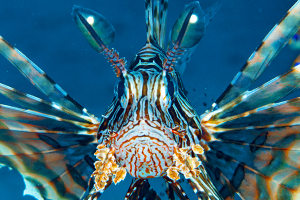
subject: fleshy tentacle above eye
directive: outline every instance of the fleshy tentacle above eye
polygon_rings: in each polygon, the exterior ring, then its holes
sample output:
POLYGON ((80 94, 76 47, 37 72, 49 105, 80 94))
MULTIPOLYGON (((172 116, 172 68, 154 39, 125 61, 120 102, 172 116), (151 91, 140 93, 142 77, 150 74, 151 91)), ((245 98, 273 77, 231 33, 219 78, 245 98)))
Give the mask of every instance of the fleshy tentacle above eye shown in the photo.
POLYGON ((168 72, 172 71, 172 66, 176 66, 176 61, 179 57, 185 53, 185 51, 194 47, 199 43, 204 34, 205 30, 205 18, 202 10, 200 6, 199 2, 193 2, 185 7, 177 20, 174 25, 171 31, 170 38, 172 42, 173 46, 172 50, 169 49, 167 53, 167 58, 164 63, 163 67, 164 71, 168 72))
POLYGON ((119 58, 119 54, 113 49, 108 49, 108 45, 109 45, 113 42, 115 35, 115 31, 113 27, 110 22, 101 15, 100 14, 89 9, 84 8, 79 6, 74 6, 72 14, 75 22, 80 30, 88 41, 91 46, 99 53, 103 53, 106 58, 111 64, 113 66, 118 78, 121 74, 124 76, 126 75, 127 71, 125 67, 126 66, 126 62, 125 58, 119 58))

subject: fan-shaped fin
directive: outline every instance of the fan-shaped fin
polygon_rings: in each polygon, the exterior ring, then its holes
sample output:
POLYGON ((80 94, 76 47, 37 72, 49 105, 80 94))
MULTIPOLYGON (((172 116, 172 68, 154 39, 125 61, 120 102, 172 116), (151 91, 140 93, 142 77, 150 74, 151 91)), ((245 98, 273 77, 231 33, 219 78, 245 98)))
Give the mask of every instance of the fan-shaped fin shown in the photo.
POLYGON ((228 103, 242 94, 247 90, 248 90, 252 83, 259 77, 285 45, 289 40, 297 31, 300 24, 300 2, 296 2, 294 6, 290 9, 283 19, 273 28, 249 58, 245 64, 242 68, 237 74, 234 78, 231 83, 223 93, 217 100, 213 107, 217 106, 220 107, 228 103))
POLYGON ((25 77, 29 79, 32 84, 36 86, 39 90, 47 96, 54 102, 63 107, 78 113, 80 115, 84 115, 88 116, 93 120, 97 121, 97 118, 91 114, 84 108, 74 100, 58 85, 44 72, 30 60, 18 50, 13 47, 0 36, 0 53, 10 61, 25 77))
POLYGON ((29 194, 34 196, 38 199, 80 199, 82 194, 86 190, 90 176, 94 169, 93 164, 95 160, 93 154, 96 148, 96 144, 91 144, 94 140, 94 136, 85 136, 70 134, 61 134, 45 133, 16 131, 8 129, 1 125, 0 135, 1 139, 0 144, 0 163, 13 168, 20 172, 25 180, 26 187, 25 194, 29 194))
POLYGON ((209 144, 210 150, 206 154, 205 166, 208 170, 210 176, 224 198, 233 197, 235 193, 245 199, 298 199, 300 194, 299 185, 299 151, 299 127, 294 127, 293 130, 288 130, 287 126, 276 130, 271 129, 257 132, 253 131, 237 132, 237 137, 224 141, 213 142, 209 144), (257 136, 254 141, 247 140, 252 137, 252 134, 257 136), (280 136, 282 140, 276 140, 279 134, 285 134, 285 136, 280 136), (251 135, 249 138, 245 134, 251 135), (288 131, 292 134, 286 134, 288 131), (268 145, 271 143, 274 147, 268 145), (276 143, 281 145, 277 147, 276 143))
MULTIPOLYGON (((205 131, 209 132, 213 136, 207 144, 205 156, 202 160, 214 184, 225 199, 235 199, 236 195, 243 199, 299 199, 300 191, 300 184, 299 180, 300 164, 299 160, 300 152, 300 119, 299 115, 300 105, 300 98, 296 98, 290 100, 266 105, 243 113, 219 119, 213 117, 209 120, 205 120, 211 114, 219 111, 217 110, 203 117, 202 125, 205 131)), ((251 99, 255 102, 255 97, 251 99)), ((235 113, 235 108, 232 113, 235 113)))
POLYGON ((96 144, 92 144, 95 140, 98 124, 93 124, 92 121, 87 121, 78 114, 63 108, 55 111, 55 107, 51 107, 50 103, 42 101, 32 96, 23 94, 4 85, 0 85, 1 92, 15 101, 25 106, 32 107, 37 106, 36 110, 43 111, 48 111, 44 108, 50 107, 49 114, 45 114, 35 111, 22 109, 4 105, 0 105, 0 163, 15 169, 21 173, 25 181, 26 187, 25 194, 29 194, 39 199, 80 199, 84 192, 87 188, 90 177, 94 169, 94 163, 95 159, 93 154, 96 149, 96 144), (61 116, 67 116, 79 119, 65 119, 51 114, 58 114, 61 116))

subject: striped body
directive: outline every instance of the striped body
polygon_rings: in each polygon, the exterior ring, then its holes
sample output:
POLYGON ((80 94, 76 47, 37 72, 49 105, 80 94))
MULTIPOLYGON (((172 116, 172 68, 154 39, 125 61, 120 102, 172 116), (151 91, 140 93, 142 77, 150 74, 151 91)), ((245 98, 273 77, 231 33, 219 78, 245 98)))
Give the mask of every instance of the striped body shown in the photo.
MULTIPOLYGON (((176 79, 169 75, 163 73, 160 59, 165 54, 161 51, 157 50, 154 52, 151 46, 147 45, 139 52, 141 52, 135 59, 136 64, 130 67, 133 71, 128 72, 117 84, 115 90, 116 98, 108 110, 98 132, 99 143, 108 138, 112 131, 116 134, 110 147, 116 148, 116 159, 120 166, 124 166, 133 177, 142 178, 150 178, 162 176, 173 163, 173 159, 174 149, 182 146, 179 142, 183 139, 173 134, 172 129, 178 126, 185 130, 199 130, 199 128, 189 128, 189 121, 191 121, 180 107, 178 109, 174 103, 175 97, 180 96, 183 90, 176 80, 180 78, 174 73, 176 79), (175 110, 175 112, 169 112, 175 110)), ((190 116, 197 117, 195 111, 191 109, 189 112, 194 114, 190 116)), ((194 135, 194 131, 192 132, 188 131, 189 135, 194 135)), ((195 139, 190 140, 194 143, 195 139)))

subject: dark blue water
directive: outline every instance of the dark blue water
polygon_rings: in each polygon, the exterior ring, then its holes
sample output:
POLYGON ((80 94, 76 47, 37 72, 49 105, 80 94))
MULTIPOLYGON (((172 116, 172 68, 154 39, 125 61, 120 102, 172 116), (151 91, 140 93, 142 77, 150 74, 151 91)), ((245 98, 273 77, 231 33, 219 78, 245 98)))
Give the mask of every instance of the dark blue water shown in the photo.
MULTIPOLYGON (((143 46, 146 37, 143 1, 123 0, 95 1, 65 1, 57 0, 47 1, 33 0, 29 1, 13 0, 0 3, 0 34, 9 42, 15 46, 42 69, 66 91, 72 97, 91 112, 98 116, 102 114, 112 99, 114 83, 117 79, 111 67, 102 56, 97 54, 88 44, 72 20, 71 13, 74 4, 93 9, 106 17, 114 26, 116 30, 116 39, 112 46, 120 52, 121 57, 126 57, 129 63, 137 51, 143 46)), ((250 0, 232 0, 225 2, 209 26, 206 33, 188 66, 182 78, 189 93, 189 97, 201 115, 223 91, 254 50, 264 37, 293 4, 296 0, 266 0, 262 1, 250 0)), ((33 200, 30 196, 23 197, 24 184, 20 175, 3 167, 0 171, 0 199, 20 199, 33 200)), ((0 57, 0 82, 27 93, 44 98, 15 68, 2 57, 0 57)), ((299 53, 285 48, 273 62, 259 81, 262 83, 288 70, 294 59, 299 53)), ((185 4, 191 3, 189 0, 169 0, 168 24, 169 30, 185 4)), ((123 197, 129 185, 125 183, 115 187, 123 197)), ((14 105, 4 97, 0 97, 0 103, 14 105)), ((203 1, 203 7, 207 5, 207 1, 203 1)))

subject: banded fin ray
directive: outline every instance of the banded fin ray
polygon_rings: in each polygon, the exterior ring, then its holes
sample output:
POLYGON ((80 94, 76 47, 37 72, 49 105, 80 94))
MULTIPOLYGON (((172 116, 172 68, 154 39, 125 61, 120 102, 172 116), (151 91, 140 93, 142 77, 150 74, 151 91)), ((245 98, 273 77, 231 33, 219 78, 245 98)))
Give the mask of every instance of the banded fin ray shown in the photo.
POLYGON ((290 101, 275 108, 271 107, 267 110, 260 111, 267 114, 268 118, 261 117, 257 117, 257 112, 244 118, 252 117, 253 123, 259 126, 247 126, 248 119, 245 119, 244 127, 239 127, 239 122, 244 122, 243 117, 236 119, 239 121, 234 121, 218 125, 221 127, 222 125, 231 128, 216 128, 213 137, 212 141, 208 142, 208 150, 205 155, 204 164, 214 184, 224 198, 231 196, 233 200, 235 195, 239 195, 245 199, 298 199, 300 191, 299 174, 300 171, 298 158, 300 154, 300 126, 298 122, 292 122, 298 120, 299 106, 291 102, 298 101, 299 105, 299 98, 290 101), (271 125, 260 126, 259 122, 271 125), (287 118, 283 119, 279 116, 284 116, 287 114, 287 118), (288 117, 290 115, 297 117, 288 117))
POLYGON ((93 115, 89 113, 89 112, 73 99, 57 84, 43 71, 29 59, 17 49, 11 45, 0 36, 0 53, 14 65, 26 78, 52 101, 56 103, 61 106, 78 113, 78 114, 83 115, 90 117, 93 121, 97 121, 97 118, 93 115))
MULTIPOLYGON (((239 195, 245 199, 298 199, 300 192, 299 174, 300 170, 300 164, 298 159, 300 154, 300 133, 299 129, 300 125, 300 119, 299 115, 300 105, 300 97, 291 100, 268 104, 258 108, 239 114, 222 118, 214 118, 213 113, 219 111, 217 110, 202 117, 202 122, 203 132, 207 132, 211 134, 211 138, 207 139, 207 152, 202 160, 214 184, 224 198, 230 197, 233 200, 235 195, 239 195), (208 119, 211 113, 212 118, 208 119)), ((265 95, 260 95, 262 99, 251 99, 254 101, 262 101, 265 95)))
POLYGON ((233 200, 235 195, 239 195, 245 199, 298 199, 300 192, 299 174, 300 170, 300 164, 298 159, 300 154, 300 119, 299 115, 300 105, 300 98, 296 98, 290 100, 266 105, 240 114, 220 119, 214 119, 206 121, 202 121, 203 131, 211 134, 211 138, 207 140, 207 150, 202 160, 214 184, 224 198, 231 197, 233 200))
MULTIPOLYGON (((299 163, 296 159, 299 155, 299 150, 295 151, 290 149, 271 148, 267 148, 262 145, 248 144, 250 145, 222 141, 217 141, 209 144, 210 149, 205 155, 207 159, 203 162, 214 184, 224 198, 232 198, 233 200, 236 193, 244 199, 299 199, 299 194, 299 173, 300 171, 298 167, 299 163)), ((299 136, 297 142, 299 146, 299 136)), ((272 140, 271 137, 266 140, 272 140)), ((258 138, 256 142, 260 143, 258 138)))
POLYGON ((300 185, 299 180, 300 165, 299 161, 300 149, 299 113, 300 107, 300 98, 295 98, 290 100, 278 102, 287 95, 292 93, 299 88, 299 68, 292 69, 283 75, 277 77, 255 89, 247 91, 252 83, 256 80, 297 30, 300 25, 300 2, 299 0, 265 38, 262 44, 251 56, 244 67, 234 79, 232 83, 216 102, 210 111, 202 115, 201 122, 204 137, 203 145, 207 148, 202 161, 212 181, 224 199, 291 199, 295 200, 300 198, 300 185))
POLYGON ((3 105, 0 104, 0 119, 8 120, 13 121, 19 122, 32 125, 34 126, 38 126, 42 127, 46 130, 66 131, 67 132, 69 131, 78 134, 89 135, 93 135, 95 138, 95 135, 97 131, 97 124, 86 123, 69 120, 50 115, 45 114, 29 110, 26 110, 14 107, 3 105))
POLYGON ((238 97, 233 101, 225 105, 216 111, 211 113, 211 117, 217 120, 225 118, 229 116, 232 116, 244 113, 251 110, 264 106, 270 103, 276 102, 299 89, 300 85, 299 81, 297 81, 300 77, 300 66, 291 69, 291 70, 284 74, 276 77, 261 86, 250 91, 248 91, 238 97))
POLYGON ((252 84, 263 72, 286 44, 289 40, 297 31, 300 24, 300 4, 298 0, 291 9, 287 13, 281 21, 276 25, 272 29, 262 42, 252 54, 247 61, 240 71, 234 78, 231 83, 213 105, 212 109, 215 109, 215 106, 221 107, 233 100, 242 94, 249 89, 252 84))
MULTIPOLYGON (((214 121, 212 126, 213 132, 218 132, 224 130, 229 130, 258 129, 272 127, 278 127, 285 126, 283 127, 299 125, 300 123, 300 118, 299 114, 300 110, 300 97, 289 100, 277 103, 270 104, 241 114, 214 121)), ((210 127, 208 123, 206 127, 210 127)))
POLYGON ((79 114, 73 111, 66 108, 62 107, 57 104, 48 102, 44 100, 29 94, 21 92, 13 88, 6 85, 0 83, 0 93, 25 108, 28 109, 34 110, 43 113, 47 113, 51 115, 63 118, 82 122, 86 122, 96 123, 98 122, 92 121, 92 118, 82 115, 79 114))

